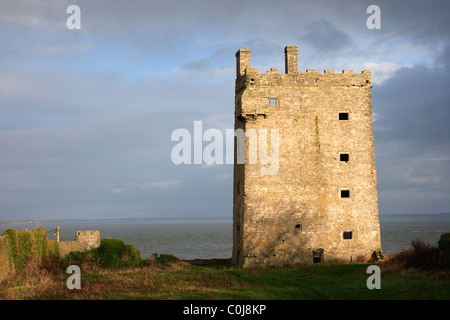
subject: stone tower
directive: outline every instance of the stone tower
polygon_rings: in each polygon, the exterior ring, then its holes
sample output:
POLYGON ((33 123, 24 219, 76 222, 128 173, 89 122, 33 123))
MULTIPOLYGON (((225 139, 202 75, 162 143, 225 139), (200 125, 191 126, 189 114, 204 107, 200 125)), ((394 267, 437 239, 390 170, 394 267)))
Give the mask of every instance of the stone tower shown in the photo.
POLYGON ((298 71, 298 47, 288 45, 285 49, 285 73, 280 75, 274 67, 261 74, 250 63, 250 49, 241 49, 236 53, 237 71, 235 94, 235 133, 239 129, 245 133, 245 163, 236 161, 239 143, 235 144, 233 224, 233 265, 240 267, 283 265, 298 263, 315 263, 333 261, 349 262, 368 258, 376 251, 381 251, 376 172, 372 123, 371 86, 371 71, 365 71, 359 74, 344 70, 341 74, 329 69, 320 74, 314 70, 298 71), (259 142, 263 136, 267 136, 267 144, 257 144, 258 152, 264 151, 268 154, 278 152, 277 171, 271 174, 261 174, 268 163, 249 161, 251 150, 249 132, 257 132, 259 142), (278 140, 270 139, 270 131, 278 131, 278 140))

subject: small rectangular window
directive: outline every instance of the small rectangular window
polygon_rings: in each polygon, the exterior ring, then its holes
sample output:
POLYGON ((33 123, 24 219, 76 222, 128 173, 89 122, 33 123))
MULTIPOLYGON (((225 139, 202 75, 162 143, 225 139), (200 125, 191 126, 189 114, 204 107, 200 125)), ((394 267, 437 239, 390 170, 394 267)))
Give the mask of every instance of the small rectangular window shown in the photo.
POLYGON ((349 113, 347 112, 340 112, 339 115, 339 120, 349 120, 349 113))
POLYGON ((341 190, 340 193, 341 198, 349 198, 350 196, 350 190, 341 190))
POLYGON ((349 160, 349 154, 347 153, 341 153, 340 156, 340 161, 344 162, 348 162, 349 160))
POLYGON ((313 263, 322 263, 324 260, 324 250, 322 249, 317 249, 312 251, 313 257, 313 263))
POLYGON ((343 234, 343 239, 348 240, 352 239, 352 231, 344 231, 343 234))
POLYGON ((277 106, 277 99, 275 98, 270 98, 269 101, 269 105, 275 106, 276 104, 277 106))
POLYGON ((296 230, 298 231, 302 231, 302 225, 301 224, 297 224, 295 227, 296 230))

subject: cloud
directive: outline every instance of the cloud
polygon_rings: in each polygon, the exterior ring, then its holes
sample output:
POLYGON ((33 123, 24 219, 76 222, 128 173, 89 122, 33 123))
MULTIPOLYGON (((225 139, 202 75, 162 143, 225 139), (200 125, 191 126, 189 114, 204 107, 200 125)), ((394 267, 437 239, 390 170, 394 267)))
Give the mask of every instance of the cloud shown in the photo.
POLYGON ((180 185, 181 184, 181 180, 166 180, 164 181, 140 183, 129 183, 128 185, 132 186, 130 187, 135 187, 141 190, 146 190, 150 188, 163 189, 171 189, 180 185))
MULTIPOLYGON (((137 191, 135 190, 143 191, 151 189, 155 189, 164 190, 172 189, 179 186, 183 182, 180 180, 165 180, 167 181, 149 182, 142 182, 138 183, 134 182, 130 182, 122 187, 112 189, 111 192, 115 194, 124 194, 137 191)), ((103 188, 108 185, 102 185, 103 188)))
POLYGON ((7 56, 20 56, 22 57, 27 56, 31 56, 34 58, 41 56, 48 56, 59 55, 67 53, 80 53, 88 50, 92 48, 92 45, 88 44, 84 44, 77 44, 49 45, 43 45, 31 47, 25 47, 7 48, 1 51, 0 52, 0 56, 4 57, 7 56))
POLYGON ((115 188, 111 190, 113 194, 121 194, 128 193, 128 189, 120 188, 115 188))
POLYGON ((326 20, 318 20, 305 26, 303 32, 299 37, 301 42, 305 42, 309 44, 315 51, 319 53, 328 52, 335 52, 351 48, 353 44, 351 35, 343 31, 337 29, 330 21, 326 20))
POLYGON ((69 4, 65 6, 64 1, 48 0, 50 1, 22 0, 18 0, 14 1, 2 1, 0 4, 0 21, 20 25, 37 28, 43 28, 47 29, 62 28, 66 27, 65 23, 68 16, 66 13, 66 9, 69 4))
POLYGON ((449 145, 448 70, 450 55, 448 50, 450 22, 448 2, 392 1, 382 3, 382 30, 368 30, 365 24, 370 1, 278 1, 135 0, 133 4, 120 0, 98 1, 76 0, 81 9, 82 29, 77 32, 67 30, 65 23, 68 16, 66 9, 73 2, 57 0, 18 0, 0 2, 0 67, 2 74, 0 81, 0 149, 0 179, 5 182, 0 189, 1 218, 8 216, 13 218, 44 216, 64 217, 74 215, 118 217, 126 212, 131 216, 231 215, 232 209, 232 166, 215 166, 203 171, 201 166, 176 166, 170 161, 171 132, 178 127, 192 130, 193 120, 202 120, 205 128, 233 129, 234 104, 235 54, 239 48, 252 49, 252 65, 263 72, 270 67, 278 67, 280 74, 284 69, 284 45, 299 45, 299 68, 326 69, 373 69, 372 103, 382 211, 447 211, 449 204, 449 145), (436 203, 424 200, 425 194, 436 203))
MULTIPOLYGON (((390 77, 373 88, 372 95, 373 108, 377 116, 374 126, 376 157, 380 195, 380 206, 384 212, 435 212, 448 211, 448 194, 450 194, 450 129, 447 123, 450 116, 448 105, 450 94, 446 87, 450 80, 447 70, 440 65, 431 68, 419 65, 398 68, 390 77)), ((446 55, 446 51, 441 54, 446 55)))
POLYGON ((392 77, 395 73, 401 66, 389 62, 379 63, 378 63, 367 62, 363 64, 363 68, 372 71, 372 83, 373 85, 377 85, 381 84, 392 77))
POLYGON ((217 180, 221 181, 228 180, 232 179, 232 174, 230 173, 224 173, 220 174, 213 176, 212 180, 217 180))

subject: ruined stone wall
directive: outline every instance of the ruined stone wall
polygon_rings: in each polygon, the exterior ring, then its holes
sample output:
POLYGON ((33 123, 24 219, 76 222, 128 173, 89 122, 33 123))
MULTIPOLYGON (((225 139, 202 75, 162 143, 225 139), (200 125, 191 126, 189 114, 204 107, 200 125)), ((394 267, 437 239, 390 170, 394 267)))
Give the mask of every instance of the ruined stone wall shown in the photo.
POLYGON ((59 242, 59 251, 60 257, 63 257, 69 253, 75 251, 81 251, 79 252, 87 251, 94 248, 98 248, 100 245, 100 231, 96 230, 88 230, 86 231, 76 231, 75 236, 75 241, 65 241, 59 242))
POLYGON ((245 164, 235 164, 234 175, 234 218, 233 263, 240 267, 299 263, 309 263, 336 260, 351 261, 370 256, 373 251, 381 249, 378 215, 377 187, 372 124, 371 85, 371 72, 365 70, 359 75, 347 70, 336 74, 334 70, 326 70, 323 74, 312 70, 297 73, 297 59, 289 55, 297 55, 296 47, 286 47, 286 74, 278 74, 275 67, 262 74, 250 66, 250 50, 238 51, 237 58, 235 128, 254 129, 267 129, 270 155, 270 129, 279 129, 279 171, 272 175, 261 175, 261 168, 269 165, 249 164, 249 146, 247 140, 245 164), (349 198, 341 198, 341 190, 349 190, 349 198), (339 120, 339 113, 348 113, 348 120, 339 120), (348 154, 348 161, 342 161, 340 154, 348 154))
POLYGON ((71 252, 77 251, 81 252, 86 251, 86 247, 84 243, 83 242, 73 241, 63 241, 59 242, 59 254, 62 259, 64 257, 71 252))
POLYGON ((89 250, 93 248, 98 248, 100 245, 100 231, 96 230, 89 230, 87 231, 76 231, 75 238, 76 241, 84 243, 85 245, 86 250, 89 250))

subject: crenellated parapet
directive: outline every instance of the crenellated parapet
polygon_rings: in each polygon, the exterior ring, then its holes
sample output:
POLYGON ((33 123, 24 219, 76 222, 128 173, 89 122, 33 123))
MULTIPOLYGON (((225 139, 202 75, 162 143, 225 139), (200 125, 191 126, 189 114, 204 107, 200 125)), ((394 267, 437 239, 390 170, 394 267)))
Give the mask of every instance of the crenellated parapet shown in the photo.
POLYGON ((237 63, 236 93, 245 87, 250 88, 253 86, 292 86, 318 87, 331 86, 346 86, 371 87, 371 70, 365 70, 360 73, 355 73, 351 70, 344 70, 340 73, 336 73, 334 69, 326 70, 321 74, 314 69, 309 69, 304 72, 298 72, 298 58, 297 53, 298 51, 296 46, 287 46, 285 49, 285 73, 278 73, 277 67, 268 69, 266 73, 259 73, 257 68, 251 68, 250 58, 251 50, 247 49, 241 49, 236 53, 237 63))

